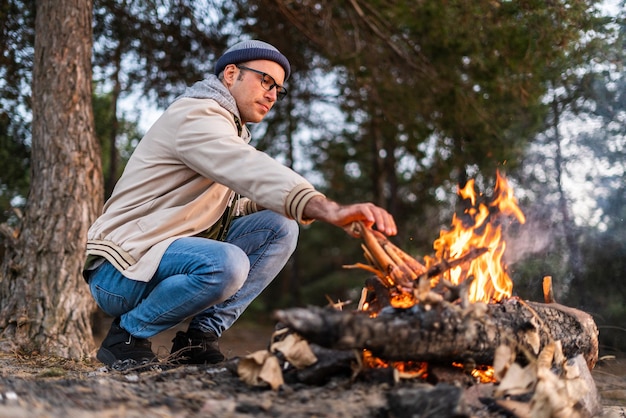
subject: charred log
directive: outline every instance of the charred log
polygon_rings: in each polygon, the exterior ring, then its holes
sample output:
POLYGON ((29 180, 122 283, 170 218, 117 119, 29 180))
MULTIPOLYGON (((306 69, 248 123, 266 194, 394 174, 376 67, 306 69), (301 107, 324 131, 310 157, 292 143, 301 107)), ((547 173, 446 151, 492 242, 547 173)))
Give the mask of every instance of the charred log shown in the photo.
POLYGON ((598 358, 598 330, 591 316, 584 312, 557 304, 541 304, 512 298, 495 304, 474 303, 465 308, 446 302, 428 306, 416 305, 409 309, 384 308, 377 317, 373 318, 362 312, 337 311, 313 307, 282 310, 276 313, 277 319, 310 342, 332 349, 368 349, 375 356, 386 361, 425 361, 431 363, 447 363, 456 362, 489 365, 493 364, 495 349, 503 344, 511 347, 521 361, 539 353, 547 344, 557 340, 561 342, 564 355, 569 358, 581 354, 585 359, 589 368, 593 368, 598 358))
POLYGON ((312 344, 310 348, 317 358, 317 362, 307 367, 299 369, 295 368, 288 368, 284 373, 285 382, 292 383, 297 382, 312 385, 324 385, 330 378, 338 376, 350 376, 353 372, 353 364, 357 362, 356 353, 352 350, 348 351, 342 350, 333 350, 312 344))

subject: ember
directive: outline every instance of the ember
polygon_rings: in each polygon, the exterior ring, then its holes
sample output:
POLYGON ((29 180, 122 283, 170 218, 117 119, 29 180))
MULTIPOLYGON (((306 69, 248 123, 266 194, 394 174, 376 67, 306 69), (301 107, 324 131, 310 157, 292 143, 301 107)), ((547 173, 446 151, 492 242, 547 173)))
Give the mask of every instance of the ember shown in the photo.
MULTIPOLYGON (((470 371, 471 376, 481 383, 490 383, 496 381, 494 368, 491 366, 478 366, 475 368, 470 371)), ((459 363, 453 362, 451 366, 464 370, 466 369, 465 365, 459 363)))

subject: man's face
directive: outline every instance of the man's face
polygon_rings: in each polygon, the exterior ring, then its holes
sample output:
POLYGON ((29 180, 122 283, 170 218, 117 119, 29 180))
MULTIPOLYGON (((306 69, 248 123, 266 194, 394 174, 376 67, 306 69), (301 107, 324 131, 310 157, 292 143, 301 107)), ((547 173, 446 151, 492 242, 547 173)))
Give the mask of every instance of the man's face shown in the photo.
POLYGON ((225 70, 225 80, 226 84, 236 101, 243 123, 257 123, 261 121, 273 106, 276 101, 278 96, 278 92, 284 81, 285 72, 279 64, 268 60, 256 60, 236 65, 229 65, 225 70))

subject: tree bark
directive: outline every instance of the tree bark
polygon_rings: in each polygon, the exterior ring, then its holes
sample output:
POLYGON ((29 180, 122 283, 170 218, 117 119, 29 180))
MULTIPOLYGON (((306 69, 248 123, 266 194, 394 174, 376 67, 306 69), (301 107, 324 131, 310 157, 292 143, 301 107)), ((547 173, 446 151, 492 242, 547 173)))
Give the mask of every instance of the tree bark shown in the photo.
POLYGON ((37 2, 32 95, 33 99, 31 188, 22 225, 15 233, 15 241, 8 250, 2 266, 2 280, 0 284, 0 337, 3 342, 1 350, 19 350, 76 359, 88 357, 94 346, 89 318, 95 307, 80 273, 84 259, 87 230, 102 207, 102 178, 99 146, 95 137, 91 100, 92 0, 43 0, 37 2))
POLYGON ((450 364, 454 362, 469 363, 473 362, 478 365, 492 365, 496 348, 502 344, 510 345, 519 356, 537 355, 550 341, 560 340, 567 358, 580 354, 584 356, 590 369, 595 365, 598 357, 598 330, 591 316, 581 311, 556 304, 543 304, 510 299, 504 302, 493 304, 475 303, 464 309, 459 306, 444 302, 434 305, 429 310, 417 305, 410 309, 402 310, 389 308, 373 319, 363 312, 350 312, 316 308, 295 308, 276 312, 277 319, 309 341, 327 348, 342 349, 368 349, 375 356, 387 361, 422 361, 450 364))

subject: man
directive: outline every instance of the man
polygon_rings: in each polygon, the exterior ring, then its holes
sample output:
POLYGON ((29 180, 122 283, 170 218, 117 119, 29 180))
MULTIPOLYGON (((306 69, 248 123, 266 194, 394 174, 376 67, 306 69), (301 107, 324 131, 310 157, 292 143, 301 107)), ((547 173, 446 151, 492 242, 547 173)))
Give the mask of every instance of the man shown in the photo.
POLYGON ((283 84, 290 76, 291 69, 287 58, 270 44, 255 40, 240 42, 229 49, 216 61, 215 74, 187 89, 152 126, 136 148, 101 215, 89 229, 87 248, 88 257, 84 274, 94 298, 101 309, 115 319, 97 354, 99 360, 111 367, 123 368, 156 360, 148 338, 191 318, 188 330, 178 332, 173 341, 172 355, 180 363, 196 364, 217 363, 225 359, 218 347, 219 336, 234 323, 244 310, 279 273, 295 249, 298 235, 298 225, 320 220, 349 230, 352 222, 361 221, 388 235, 396 234, 395 222, 387 211, 370 203, 341 205, 329 200, 301 176, 249 145, 250 133, 245 124, 260 122, 278 99, 287 94, 283 84))

